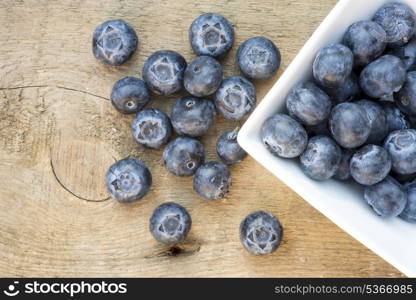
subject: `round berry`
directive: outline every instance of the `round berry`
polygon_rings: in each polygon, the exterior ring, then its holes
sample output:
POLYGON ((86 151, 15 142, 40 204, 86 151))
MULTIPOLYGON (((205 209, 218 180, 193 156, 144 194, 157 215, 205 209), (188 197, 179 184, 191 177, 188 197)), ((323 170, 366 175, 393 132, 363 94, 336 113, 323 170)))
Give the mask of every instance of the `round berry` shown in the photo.
POLYGON ((273 155, 286 158, 292 158, 297 157, 302 154, 306 147, 307 146, 308 138, 306 131, 297 121, 286 115, 278 113, 268 118, 263 124, 261 128, 261 138, 265 146, 273 155))
POLYGON ((279 246, 282 238, 283 230, 281 225, 277 218, 270 214, 264 211, 257 211, 250 214, 243 219, 240 225, 240 240, 246 250, 250 253, 256 255, 265 255, 274 252, 279 246))
POLYGON ((399 108, 404 112, 409 115, 416 116, 416 71, 412 71, 407 73, 407 77, 405 82, 403 86, 399 92, 395 96, 395 101, 399 108))
POLYGON ((155 94, 162 95, 170 95, 180 91, 183 86, 184 73, 187 65, 185 59, 179 54, 173 51, 167 50, 162 50, 154 53, 150 56, 148 58, 144 64, 142 74, 144 80, 148 86, 155 94))
POLYGON ((214 93, 218 88, 221 83, 223 75, 222 68, 220 64, 215 58, 208 56, 199 56, 192 61, 187 67, 184 74, 184 85, 186 90, 191 94, 197 97, 202 97, 210 95, 214 93))
POLYGON ((342 152, 340 148, 331 138, 324 136, 315 136, 310 139, 306 149, 300 157, 300 162, 302 171, 309 177, 315 180, 326 180, 331 178, 339 168, 342 156, 342 152))
POLYGON ((358 98, 362 92, 358 82, 358 78, 355 73, 351 73, 351 75, 347 78, 345 82, 335 87, 322 87, 323 91, 329 96, 331 100, 337 104, 339 103, 351 101, 358 98))
POLYGON ((240 146, 237 141, 238 129, 233 131, 228 131, 224 133, 218 138, 216 146, 216 151, 218 155, 223 162, 228 165, 232 165, 242 161, 246 157, 247 153, 240 146))
POLYGON ((231 76, 225 78, 222 82, 215 95, 214 98, 215 105, 217 109, 225 118, 233 120, 240 120, 247 116, 254 108, 256 103, 256 94, 254 85, 243 77, 237 76, 231 76))
POLYGON ((213 123, 216 115, 214 104, 210 100, 186 96, 178 99, 172 106, 171 115, 172 124, 176 132, 181 135, 185 135, 195 137, 205 134, 213 123))
POLYGON ((280 67, 281 57, 279 49, 274 44, 271 40, 263 37, 253 37, 243 42, 239 47, 237 53, 237 63, 242 73, 248 78, 254 80, 259 80, 266 79, 274 75, 280 67))
POLYGON ((382 181, 374 185, 366 186, 364 190, 364 197, 366 201, 380 217, 395 217, 402 213, 406 205, 407 200, 407 196, 400 184, 395 180, 389 176, 382 181))
POLYGON ((355 66, 362 66, 366 65, 381 55, 385 50, 387 43, 387 36, 385 30, 376 22, 366 20, 354 23, 348 28, 343 38, 343 44, 350 48, 354 55, 354 62, 355 66))
POLYGON ((310 126, 319 124, 325 121, 328 117, 331 111, 332 103, 328 95, 319 88, 313 82, 308 82, 304 83, 300 83, 294 86, 289 93, 286 99, 286 106, 290 116, 297 120, 301 123, 310 126))
POLYGON ((171 123, 169 118, 163 111, 156 109, 144 109, 138 113, 132 122, 131 128, 132 134, 137 143, 149 148, 157 149, 168 142, 172 134, 172 128, 171 123))
POLYGON ((116 82, 113 86, 111 93, 111 102, 115 109, 121 113, 128 114, 135 113, 139 111, 149 102, 150 98, 150 94, 148 89, 144 81, 134 77, 124 77, 116 82))
POLYGON ((149 190, 152 183, 152 177, 150 172, 146 166, 141 161, 131 158, 125 158, 114 163, 107 172, 105 178, 106 187, 111 196, 120 203, 129 203, 138 201, 146 195, 149 190))
POLYGON ((231 48, 234 41, 234 30, 231 24, 222 15, 211 13, 200 15, 200 16, 194 20, 189 29, 189 38, 191 46, 196 55, 200 56, 203 55, 207 55, 215 57, 223 57, 231 48))
POLYGON ((174 175, 182 177, 186 176, 190 176, 194 174, 198 168, 202 165, 205 159, 205 152, 203 146, 198 140, 186 137, 179 137, 169 143, 165 148, 163 152, 163 158, 165 166, 168 171, 174 175))
POLYGON ((350 149, 363 145, 367 140, 371 132, 371 124, 366 111, 361 105, 354 103, 347 102, 345 103, 341 103, 335 106, 332 111, 329 120, 329 127, 332 135, 339 145, 345 148, 350 149))
POLYGON ((416 39, 414 38, 413 37, 412 41, 407 44, 397 48, 393 48, 388 50, 388 54, 391 54, 396 56, 400 58, 403 62, 407 71, 416 71, 416 39))
POLYGON ((386 178, 389 173, 391 169, 391 160, 390 156, 387 151, 383 148, 379 146, 375 145, 366 145, 356 152, 352 157, 350 161, 350 169, 351 175, 355 181, 363 185, 372 185, 377 183, 381 181, 386 178))
POLYGON ((392 170, 400 174, 411 174, 416 172, 416 130, 412 129, 405 129, 391 132, 386 139, 384 143, 384 147, 389 153, 391 157, 392 163, 392 170))
POLYGON ((399 216, 402 219, 408 222, 415 223, 416 223, 416 181, 412 181, 404 185, 404 188, 407 194, 407 201, 406 205, 404 209, 399 216))
POLYGON ((110 20, 103 23, 96 28, 93 34, 92 43, 92 48, 95 58, 101 62, 111 66, 118 66, 122 64, 130 58, 136 50, 138 45, 138 36, 132 27, 122 20, 110 20))
POLYGON ((414 34, 416 29, 416 16, 412 9, 408 5, 401 3, 394 2, 383 5, 375 14, 372 20, 381 25, 386 32, 388 45, 393 48, 401 46, 409 42, 409 41, 414 34))
POLYGON ((180 205, 176 203, 172 202, 167 202, 157 207, 153 212, 150 218, 149 225, 149 229, 155 240, 161 243, 168 245, 173 245, 182 242, 186 237, 188 233, 191 228, 192 221, 190 216, 186 209, 180 205))
POLYGON ((336 87, 344 83, 350 75, 352 70, 353 64, 353 54, 349 48, 341 44, 332 44, 320 49, 313 63, 313 75, 315 79, 318 84, 324 87, 336 87))
POLYGON ((231 184, 231 176, 227 166, 221 162, 215 161, 210 161, 200 166, 193 176, 193 188, 196 193, 203 198, 209 200, 213 200, 217 199, 224 198, 229 191, 231 184))
POLYGON ((367 143, 372 143, 376 144, 382 142, 389 132, 388 123, 387 124, 386 114, 381 105, 373 101, 367 100, 362 100, 355 102, 364 108, 370 121, 370 125, 371 129, 370 134, 367 140, 367 143))
POLYGON ((387 102, 383 104, 383 109, 385 113, 388 130, 386 131, 391 132, 397 130, 405 129, 409 129, 410 128, 410 124, 408 119, 407 118, 399 109, 395 104, 388 102, 387 102))

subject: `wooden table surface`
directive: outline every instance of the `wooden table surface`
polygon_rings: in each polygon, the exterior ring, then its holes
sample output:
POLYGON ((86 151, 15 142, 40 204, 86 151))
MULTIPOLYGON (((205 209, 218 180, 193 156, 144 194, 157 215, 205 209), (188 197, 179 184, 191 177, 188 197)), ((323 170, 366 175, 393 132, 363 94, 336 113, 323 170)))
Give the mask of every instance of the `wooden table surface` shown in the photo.
MULTIPOLYGON (((167 173, 161 159, 162 151, 146 150, 134 143, 130 134, 131 116, 120 115, 112 107, 108 98, 113 82, 125 76, 140 76, 143 63, 154 50, 167 49, 178 51, 189 61, 194 57, 189 45, 187 31, 193 19, 204 12, 217 12, 227 17, 235 27, 236 41, 234 48, 223 62, 225 75, 239 74, 235 64, 236 47, 247 38, 259 35, 268 37, 278 45, 282 54, 282 66, 275 78, 256 84, 259 102, 333 6, 337 0, 218 0, 186 0, 170 1, 148 0, 117 0, 107 1, 85 0, 0 0, 0 179, 0 276, 104 276, 135 276, 260 277, 333 276, 359 277, 404 276, 398 271, 337 227, 249 157, 242 163, 231 168, 233 185, 228 198, 218 201, 206 201, 197 197, 192 190, 191 178, 177 178, 167 173), (111 162, 127 156, 139 158, 149 166, 155 181, 149 194, 137 204, 125 206, 108 199, 102 177, 111 162), (135 27, 141 41, 139 49, 129 62, 118 68, 106 67, 95 60, 91 51, 91 35, 95 27, 103 21, 120 17, 135 27), (283 242, 278 251, 267 257, 250 256, 241 246, 238 235, 238 226, 244 216, 257 209, 269 210, 279 218, 284 227, 283 242), (186 207, 193 217, 193 226, 186 242, 174 249, 164 247, 155 242, 148 230, 148 218, 154 208, 165 201, 175 201, 186 207)), ((202 139, 209 160, 216 159, 215 144, 218 135, 239 124, 218 117, 216 123, 202 139)), ((155 97, 149 105, 169 112, 175 97, 155 97)))

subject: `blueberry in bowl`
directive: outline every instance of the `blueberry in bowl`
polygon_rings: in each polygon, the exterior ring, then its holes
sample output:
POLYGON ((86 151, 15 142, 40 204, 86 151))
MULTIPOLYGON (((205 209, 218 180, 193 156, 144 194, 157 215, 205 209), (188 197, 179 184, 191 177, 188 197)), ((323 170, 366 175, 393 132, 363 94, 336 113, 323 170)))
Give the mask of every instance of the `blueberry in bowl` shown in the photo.
POLYGON ((416 130, 412 129, 405 129, 403 130, 397 130, 390 133, 384 142, 384 147, 390 155, 392 162, 392 170, 399 174, 411 174, 416 172, 416 130))

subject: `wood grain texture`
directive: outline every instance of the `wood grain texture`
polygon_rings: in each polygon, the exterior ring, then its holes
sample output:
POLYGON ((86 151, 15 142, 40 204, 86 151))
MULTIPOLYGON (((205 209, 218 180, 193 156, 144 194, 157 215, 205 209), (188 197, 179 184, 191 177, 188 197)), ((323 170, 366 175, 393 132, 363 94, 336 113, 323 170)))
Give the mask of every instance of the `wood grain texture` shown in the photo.
MULTIPOLYGON (((226 16, 236 27, 236 46, 248 37, 263 35, 274 41, 282 51, 282 67, 274 78, 256 85, 260 101, 311 34, 334 5, 336 0, 311 1, 307 0, 238 0, 200 1, 120 0, 105 1, 85 0, 0 0, 0 7, 0 178, 0 276, 134 276, 197 276, 201 277, 228 276, 256 277, 269 276, 347 276, 402 276, 399 272, 345 233, 250 158, 232 168, 233 188, 226 200, 208 202, 198 198, 193 192, 190 178, 176 178, 166 173, 161 160, 161 151, 146 150, 135 144, 130 135, 131 116, 123 116, 115 111, 108 100, 112 84, 124 75, 140 76, 144 60, 155 50, 171 49, 182 53, 188 61, 194 57, 188 44, 187 29, 193 19, 203 12, 217 12, 226 16), (134 205, 122 206, 108 199, 103 183, 104 172, 113 161, 128 156, 141 158, 153 172, 154 185, 146 198, 134 205), (127 64, 118 68, 107 67, 95 61, 90 48, 92 30, 102 21, 121 17, 136 28, 140 38, 140 48, 127 64), (246 214, 259 209, 268 210, 279 217, 284 227, 283 243, 276 253, 267 257, 254 257, 245 252, 239 242, 238 225, 246 214), (170 249, 156 244, 148 231, 148 218, 154 207, 166 201, 175 201, 185 206, 193 216, 193 227, 186 242, 178 248, 170 249)), ((215 126, 201 139, 206 147, 208 159, 216 159, 215 142, 220 133, 239 124, 218 117, 215 126)), ((236 74, 235 47, 223 62, 226 75, 236 74)), ((150 105, 168 111, 175 97, 154 97, 150 105)))

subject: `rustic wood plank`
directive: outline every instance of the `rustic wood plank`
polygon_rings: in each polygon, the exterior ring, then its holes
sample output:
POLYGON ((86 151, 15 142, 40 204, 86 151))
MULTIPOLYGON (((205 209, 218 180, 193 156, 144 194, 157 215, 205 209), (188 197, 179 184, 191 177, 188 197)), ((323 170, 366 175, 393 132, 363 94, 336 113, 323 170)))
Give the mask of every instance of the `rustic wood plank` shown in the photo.
MULTIPOLYGON (((21 0, 17 1, 0 1, 0 132, 0 276, 244 276, 402 276, 399 272, 349 236, 314 209, 250 158, 232 169, 233 185, 230 197, 221 201, 207 202, 196 197, 192 190, 190 178, 179 179, 167 174, 162 165, 160 151, 150 151, 137 146, 131 138, 129 128, 131 116, 122 116, 113 110, 108 100, 110 88, 115 80, 128 75, 140 76, 142 64, 148 55, 157 49, 172 49, 180 52, 189 60, 193 57, 187 39, 187 28, 194 18, 203 12, 220 12, 234 24, 237 35, 236 46, 250 36, 264 35, 276 42, 282 51, 283 63, 279 74, 270 80, 257 84, 258 98, 262 98, 337 0, 309 1, 305 0, 157 1, 115 0, 111 1, 73 0, 51 1, 21 0), (103 182, 103 172, 115 160, 130 155, 142 159, 149 165, 155 182, 149 195, 137 205, 122 206, 107 198, 103 182), (141 42, 140 49, 124 67, 110 68, 97 63, 91 53, 90 45, 91 33, 98 24, 110 18, 123 18, 137 29, 141 42), (267 257, 252 257, 243 250, 238 239, 238 223, 247 213, 258 209, 269 210, 279 217, 285 228, 283 244, 277 253, 267 257), (148 217, 155 206, 166 201, 176 201, 188 208, 193 218, 193 227, 189 238, 179 250, 165 249, 153 240, 147 228, 148 217)), ((214 127, 202 140, 206 147, 209 159, 215 159, 215 141, 219 133, 239 125, 219 117, 214 127)), ((235 47, 224 61, 225 75, 236 74, 235 47)), ((168 111, 174 97, 155 97, 150 105, 168 111)))

